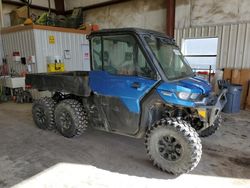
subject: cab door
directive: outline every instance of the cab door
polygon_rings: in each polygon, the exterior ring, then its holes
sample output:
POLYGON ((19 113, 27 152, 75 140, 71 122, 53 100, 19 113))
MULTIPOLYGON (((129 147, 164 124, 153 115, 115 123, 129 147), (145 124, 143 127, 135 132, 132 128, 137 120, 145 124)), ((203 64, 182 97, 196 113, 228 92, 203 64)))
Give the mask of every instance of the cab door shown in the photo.
POLYGON ((91 88, 98 100, 105 114, 112 131, 116 131, 127 134, 135 134, 139 128, 140 115, 141 109, 140 103, 143 98, 154 86, 156 82, 156 74, 154 70, 147 61, 138 44, 135 37, 131 35, 118 35, 114 36, 105 36, 92 38, 91 45, 92 43, 92 63, 93 69, 90 73, 90 81, 89 83, 91 88))

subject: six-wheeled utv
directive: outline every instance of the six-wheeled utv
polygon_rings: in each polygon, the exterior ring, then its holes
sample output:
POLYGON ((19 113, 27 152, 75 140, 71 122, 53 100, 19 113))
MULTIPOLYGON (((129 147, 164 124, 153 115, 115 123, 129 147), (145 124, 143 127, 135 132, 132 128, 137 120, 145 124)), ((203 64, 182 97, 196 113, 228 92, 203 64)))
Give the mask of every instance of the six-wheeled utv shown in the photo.
POLYGON ((226 102, 225 89, 218 95, 213 94, 209 83, 200 78, 196 77, 173 40, 160 33, 152 31, 132 28, 118 29, 100 30, 89 35, 91 60, 91 72, 82 71, 59 73, 28 74, 26 78, 26 84, 41 91, 47 90, 53 93, 52 98, 43 98, 34 102, 33 107, 33 118, 37 126, 42 129, 56 129, 64 136, 69 138, 82 134, 88 125, 105 131, 137 138, 145 137, 145 144, 148 155, 153 164, 164 171, 175 174, 179 174, 188 172, 198 165, 202 152, 202 148, 199 136, 204 137, 214 133, 221 123, 220 112, 226 102))

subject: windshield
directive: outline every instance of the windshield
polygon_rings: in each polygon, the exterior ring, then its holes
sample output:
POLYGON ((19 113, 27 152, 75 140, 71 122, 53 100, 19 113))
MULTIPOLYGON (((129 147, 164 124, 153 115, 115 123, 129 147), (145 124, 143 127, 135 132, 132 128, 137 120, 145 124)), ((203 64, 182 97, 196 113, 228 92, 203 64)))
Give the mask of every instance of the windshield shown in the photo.
POLYGON ((184 58, 179 50, 177 46, 167 43, 166 39, 146 36, 145 39, 147 43, 153 52, 155 56, 159 62, 168 80, 173 80, 180 79, 185 77, 192 76, 193 74, 191 67, 187 64, 184 58))

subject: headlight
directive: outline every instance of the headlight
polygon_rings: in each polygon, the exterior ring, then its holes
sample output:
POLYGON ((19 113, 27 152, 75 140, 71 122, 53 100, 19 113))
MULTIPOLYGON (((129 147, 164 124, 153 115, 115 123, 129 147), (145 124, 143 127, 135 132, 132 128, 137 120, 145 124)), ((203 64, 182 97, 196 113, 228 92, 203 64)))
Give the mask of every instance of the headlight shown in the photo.
POLYGON ((190 99, 195 100, 201 95, 197 93, 192 93, 190 97, 190 99))
POLYGON ((179 94, 178 92, 178 97, 183 100, 187 100, 189 98, 191 93, 185 92, 180 92, 179 94))
POLYGON ((188 99, 192 100, 196 100, 200 95, 199 93, 194 93, 184 92, 180 92, 179 94, 178 92, 178 97, 183 100, 190 100, 188 99))

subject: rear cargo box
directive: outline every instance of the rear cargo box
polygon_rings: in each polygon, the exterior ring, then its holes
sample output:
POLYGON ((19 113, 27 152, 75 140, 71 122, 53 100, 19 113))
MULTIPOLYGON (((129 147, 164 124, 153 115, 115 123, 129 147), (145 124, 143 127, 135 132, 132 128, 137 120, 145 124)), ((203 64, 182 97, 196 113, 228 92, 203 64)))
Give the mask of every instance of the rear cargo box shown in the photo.
POLYGON ((30 74, 26 75, 26 86, 28 86, 32 88, 33 89, 37 89, 40 91, 44 91, 59 92, 63 92, 80 96, 88 97, 89 96, 91 91, 88 85, 88 78, 89 80, 88 72, 80 71, 76 71, 74 72, 54 73, 48 73, 30 74))

